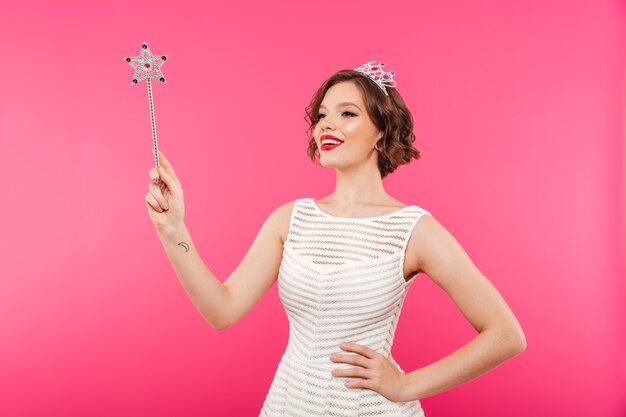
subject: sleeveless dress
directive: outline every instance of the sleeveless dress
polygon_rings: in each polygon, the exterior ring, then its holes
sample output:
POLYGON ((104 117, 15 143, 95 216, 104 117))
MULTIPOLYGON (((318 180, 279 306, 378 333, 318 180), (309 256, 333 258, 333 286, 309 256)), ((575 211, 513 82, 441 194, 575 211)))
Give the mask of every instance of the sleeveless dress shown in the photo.
POLYGON ((413 228, 421 216, 429 212, 413 204, 386 215, 364 218, 337 217, 324 212, 312 198, 300 198, 295 201, 277 280, 280 300, 286 311, 290 329, 287 347, 281 358, 259 417, 288 417, 321 416, 346 417, 368 416, 401 417, 425 417, 419 400, 395 403, 372 389, 346 387, 344 383, 357 377, 337 377, 330 374, 333 369, 357 367, 352 364, 330 361, 330 354, 357 355, 338 347, 341 342, 350 341, 365 345, 389 358, 389 356, 402 305, 413 278, 407 282, 403 275, 405 249, 413 228))

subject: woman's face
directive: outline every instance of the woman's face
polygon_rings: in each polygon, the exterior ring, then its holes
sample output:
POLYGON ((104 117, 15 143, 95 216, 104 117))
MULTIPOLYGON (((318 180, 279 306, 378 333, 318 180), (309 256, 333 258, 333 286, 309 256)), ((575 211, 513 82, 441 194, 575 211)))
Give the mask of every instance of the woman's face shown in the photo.
POLYGON ((347 81, 335 84, 327 91, 320 106, 318 120, 314 132, 314 136, 320 155, 320 164, 326 167, 345 168, 372 159, 376 164, 377 158, 374 146, 383 135, 372 122, 366 110, 361 91, 355 83, 347 81), (331 136, 343 142, 339 146, 333 145, 324 145, 326 136, 331 136))

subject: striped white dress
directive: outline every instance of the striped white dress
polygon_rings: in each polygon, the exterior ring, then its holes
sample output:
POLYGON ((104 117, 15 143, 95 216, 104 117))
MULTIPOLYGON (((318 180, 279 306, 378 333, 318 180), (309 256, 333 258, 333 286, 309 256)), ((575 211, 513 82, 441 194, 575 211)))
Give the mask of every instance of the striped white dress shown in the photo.
POLYGON ((365 345, 388 357, 390 353, 402 305, 412 280, 406 282, 403 275, 403 262, 406 245, 416 223, 422 215, 431 213, 415 205, 408 206, 387 215, 364 218, 350 218, 333 216, 322 210, 312 198, 302 198, 295 201, 278 277, 279 296, 288 316, 290 328, 288 345, 281 359, 260 413, 260 417, 349 416, 424 417, 420 401, 394 402, 373 390, 347 387, 343 384, 354 377, 336 377, 331 374, 332 369, 356 367, 356 365, 330 361, 330 354, 356 355, 338 348, 341 341, 350 341, 365 345))

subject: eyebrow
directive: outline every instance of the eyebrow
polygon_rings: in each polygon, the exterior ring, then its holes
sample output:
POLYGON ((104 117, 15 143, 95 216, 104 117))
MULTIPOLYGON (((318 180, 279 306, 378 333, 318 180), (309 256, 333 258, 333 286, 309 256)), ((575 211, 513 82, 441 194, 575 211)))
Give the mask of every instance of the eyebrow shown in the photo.
MULTIPOLYGON (((337 107, 346 106, 352 105, 353 106, 360 110, 361 110, 359 106, 354 103, 350 102, 342 102, 337 105, 337 107)), ((326 108, 322 103, 320 106, 320 110, 322 108, 326 108)))

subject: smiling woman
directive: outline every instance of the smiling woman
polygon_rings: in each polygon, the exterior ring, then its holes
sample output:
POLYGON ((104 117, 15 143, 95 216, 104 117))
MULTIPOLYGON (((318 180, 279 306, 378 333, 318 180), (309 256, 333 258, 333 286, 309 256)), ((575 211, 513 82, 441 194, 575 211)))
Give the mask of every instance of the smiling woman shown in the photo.
MULTIPOLYGON (((415 204, 405 205, 386 193, 381 179, 401 165, 421 156, 414 146, 413 119, 393 83, 380 83, 392 77, 368 62, 367 71, 343 70, 331 76, 316 92, 306 114, 310 123, 309 156, 319 156, 321 166, 335 169, 336 183, 334 194, 318 200, 312 197, 298 198, 282 205, 269 215, 241 263, 222 284, 204 264, 183 221, 183 190, 171 164, 161 153, 164 162, 158 174, 163 177, 163 185, 150 184, 146 202, 159 236, 178 276, 194 304, 214 329, 222 330, 238 322, 277 281, 280 299, 289 318, 289 339, 260 412, 260 417, 323 416, 347 416, 424 417, 420 399, 459 385, 483 373, 524 350, 525 339, 519 323, 493 285, 479 271, 452 235, 425 209, 415 204), (406 374, 390 355, 395 331, 408 288, 421 271, 447 293, 480 334, 459 350, 429 365, 406 374)), ((154 180, 158 173, 153 169, 150 173, 154 180)))

